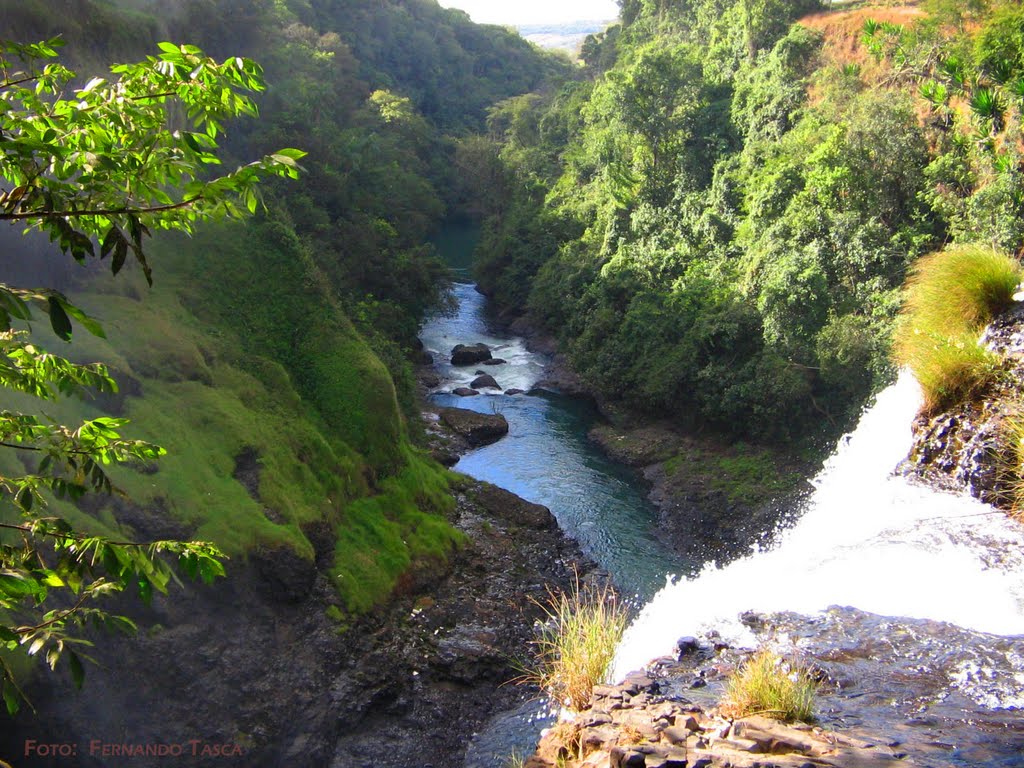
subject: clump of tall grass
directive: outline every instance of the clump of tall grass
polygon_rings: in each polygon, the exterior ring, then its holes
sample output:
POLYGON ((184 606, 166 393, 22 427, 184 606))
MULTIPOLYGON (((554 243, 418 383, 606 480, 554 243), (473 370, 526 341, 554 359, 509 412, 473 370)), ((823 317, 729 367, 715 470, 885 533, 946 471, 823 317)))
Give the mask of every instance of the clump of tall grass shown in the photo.
POLYGON ((608 583, 601 586, 581 585, 578 576, 569 592, 548 590, 547 600, 537 602, 546 615, 546 620, 539 628, 539 635, 534 641, 534 658, 517 682, 536 685, 558 703, 574 711, 580 711, 588 705, 594 686, 604 682, 619 643, 628 623, 628 610, 608 583))
POLYGON ((959 246, 924 257, 917 262, 907 283, 907 295, 894 346, 896 361, 912 370, 923 390, 925 412, 934 412, 977 395, 992 383, 999 369, 999 357, 980 345, 979 339, 985 325, 996 315, 1012 304, 1014 292, 1022 277, 1021 265, 1014 258, 982 246, 959 246))
POLYGON ((1024 520, 1024 403, 1017 403, 1013 409, 1003 417, 1000 427, 1000 439, 1001 447, 996 453, 996 460, 1001 482, 1002 496, 999 501, 1019 519, 1024 520))
POLYGON ((763 649, 750 657, 729 681, 722 708, 723 712, 734 717, 762 714, 787 722, 796 721, 811 722, 814 718, 814 708, 818 685, 807 666, 796 660, 788 660, 769 649, 763 649))

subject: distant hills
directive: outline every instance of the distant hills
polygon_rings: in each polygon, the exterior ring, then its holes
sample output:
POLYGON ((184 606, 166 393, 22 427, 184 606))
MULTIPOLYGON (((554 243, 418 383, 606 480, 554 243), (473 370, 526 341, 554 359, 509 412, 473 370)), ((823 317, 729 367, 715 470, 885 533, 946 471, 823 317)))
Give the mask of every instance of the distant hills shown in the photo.
POLYGON ((588 35, 600 32, 606 28, 614 20, 585 20, 561 23, 519 25, 517 28, 521 36, 543 48, 565 50, 572 53, 576 52, 583 41, 588 35))

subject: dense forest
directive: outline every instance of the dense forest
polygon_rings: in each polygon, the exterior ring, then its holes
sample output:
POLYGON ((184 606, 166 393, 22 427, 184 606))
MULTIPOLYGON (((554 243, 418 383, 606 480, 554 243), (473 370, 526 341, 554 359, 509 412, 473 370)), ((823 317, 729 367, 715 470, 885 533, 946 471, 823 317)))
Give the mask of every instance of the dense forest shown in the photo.
POLYGON ((889 348, 909 264, 949 243, 976 242, 1015 254, 1024 242, 1020 119, 1024 84, 1021 7, 1016 2, 925 2, 896 6, 849 6, 824 13, 816 2, 627 0, 619 23, 584 43, 582 71, 558 90, 509 99, 489 111, 488 137, 500 160, 500 186, 489 185, 489 217, 478 266, 479 283, 506 309, 556 333, 587 383, 602 396, 697 427, 705 425, 740 438, 785 442, 844 427, 870 394, 894 374, 889 348))

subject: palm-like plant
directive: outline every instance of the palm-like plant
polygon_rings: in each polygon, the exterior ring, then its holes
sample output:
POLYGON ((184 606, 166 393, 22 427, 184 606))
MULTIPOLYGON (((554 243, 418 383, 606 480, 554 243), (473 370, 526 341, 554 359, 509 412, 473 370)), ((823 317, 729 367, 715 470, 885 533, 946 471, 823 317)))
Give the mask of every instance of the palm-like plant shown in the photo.
POLYGON ((990 127, 990 131, 997 133, 1003 129, 1005 114, 1005 106, 998 92, 994 89, 983 85, 974 90, 970 103, 972 111, 982 122, 990 127))

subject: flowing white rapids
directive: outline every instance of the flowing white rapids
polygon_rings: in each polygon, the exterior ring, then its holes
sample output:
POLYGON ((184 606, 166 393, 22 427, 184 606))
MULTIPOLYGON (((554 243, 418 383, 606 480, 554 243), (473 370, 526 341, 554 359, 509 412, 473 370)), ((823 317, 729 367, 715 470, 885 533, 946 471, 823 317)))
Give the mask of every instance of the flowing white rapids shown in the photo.
POLYGON ((1024 527, 969 497, 939 493, 892 474, 911 446, 910 423, 920 403, 920 390, 911 376, 904 372, 898 382, 880 394, 853 433, 845 438, 814 482, 816 489, 801 520, 768 551, 756 552, 721 569, 708 567, 696 578, 668 583, 644 608, 626 634, 618 650, 613 675, 617 680, 657 657, 672 653, 678 637, 716 631, 735 645, 752 645, 755 639, 738 619, 743 611, 814 614, 834 605, 854 607, 874 614, 936 620, 999 636, 1024 634, 1024 527))

